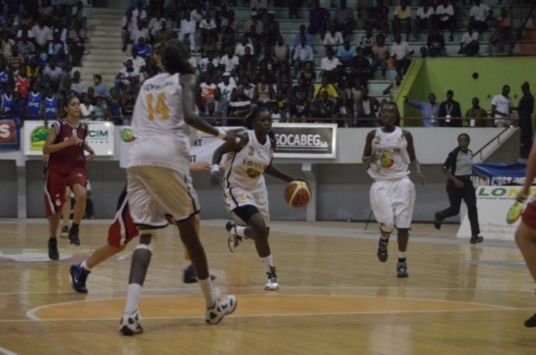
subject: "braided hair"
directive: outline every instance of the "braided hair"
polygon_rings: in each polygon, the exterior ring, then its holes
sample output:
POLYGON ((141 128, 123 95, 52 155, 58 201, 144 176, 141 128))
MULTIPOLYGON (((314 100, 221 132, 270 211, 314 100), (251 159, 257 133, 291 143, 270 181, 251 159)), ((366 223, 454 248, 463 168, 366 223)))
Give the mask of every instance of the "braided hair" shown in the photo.
MULTIPOLYGON (((247 129, 253 129, 253 123, 256 118, 258 118, 261 113, 266 112, 270 112, 265 107, 261 107, 256 105, 251 105, 251 111, 246 115, 244 125, 247 129)), ((268 134, 269 138, 275 140, 275 134, 271 130, 268 134)))
POLYGON ((188 62, 189 52, 187 47, 182 43, 178 40, 174 39, 167 41, 161 51, 162 63, 168 73, 172 74, 194 74, 195 70, 192 65, 188 62))

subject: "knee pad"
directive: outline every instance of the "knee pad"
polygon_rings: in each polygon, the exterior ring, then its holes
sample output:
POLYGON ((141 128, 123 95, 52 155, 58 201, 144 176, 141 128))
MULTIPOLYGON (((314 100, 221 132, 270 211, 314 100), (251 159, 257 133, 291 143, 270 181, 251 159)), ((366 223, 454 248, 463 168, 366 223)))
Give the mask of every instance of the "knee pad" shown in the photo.
POLYGON ((156 235, 156 230, 140 230, 140 237, 139 243, 136 247, 135 249, 144 249, 149 250, 152 254, 152 246, 151 244, 153 239, 156 235))
POLYGON ((380 225, 380 231, 383 233, 387 234, 391 234, 393 231, 393 227, 391 226, 388 227, 383 225, 380 225))

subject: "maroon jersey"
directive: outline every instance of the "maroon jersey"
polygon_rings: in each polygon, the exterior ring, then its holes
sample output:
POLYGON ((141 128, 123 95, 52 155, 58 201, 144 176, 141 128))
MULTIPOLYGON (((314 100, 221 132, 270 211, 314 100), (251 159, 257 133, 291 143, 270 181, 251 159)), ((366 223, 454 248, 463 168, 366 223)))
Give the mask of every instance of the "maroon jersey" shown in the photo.
POLYGON ((72 124, 65 119, 61 119, 52 123, 51 127, 56 133, 56 139, 53 144, 56 144, 69 139, 74 134, 83 141, 81 145, 74 145, 63 149, 50 155, 48 163, 48 169, 64 173, 69 171, 74 168, 82 167, 86 167, 86 159, 84 153, 84 149, 85 139, 88 132, 88 125, 80 122, 76 126, 70 125, 72 124))

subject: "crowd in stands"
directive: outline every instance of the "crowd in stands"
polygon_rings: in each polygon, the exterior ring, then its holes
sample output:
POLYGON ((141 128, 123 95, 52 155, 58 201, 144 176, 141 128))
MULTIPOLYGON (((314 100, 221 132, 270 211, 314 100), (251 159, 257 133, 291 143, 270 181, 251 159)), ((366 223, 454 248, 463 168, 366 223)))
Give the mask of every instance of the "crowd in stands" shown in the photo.
MULTIPOLYGON (((427 36, 426 45, 421 48, 420 55, 424 57, 446 56, 444 30, 451 42, 457 26, 456 0, 419 0, 415 17, 409 0, 401 0, 392 15, 383 0, 358 1, 355 9, 349 8, 344 0, 330 10, 320 6, 319 0, 274 0, 274 7, 288 7, 288 18, 299 18, 299 9, 307 7, 310 21, 295 22, 299 30, 292 42, 287 45, 280 30, 280 25, 266 0, 249 0, 240 4, 250 8, 250 18, 240 22, 232 9, 238 0, 230 0, 224 5, 220 0, 204 1, 183 0, 177 1, 131 1, 121 21, 122 50, 130 55, 117 75, 112 89, 107 87, 98 73, 93 76, 93 86, 87 87, 76 68, 80 65, 87 41, 86 22, 82 1, 68 6, 69 1, 54 1, 63 5, 52 6, 49 0, 43 0, 38 8, 27 7, 17 1, 5 1, 1 40, 3 59, 0 63, 0 80, 3 116, 17 116, 32 119, 58 117, 61 98, 72 93, 81 99, 83 118, 129 125, 137 91, 142 82, 160 71, 159 48, 171 39, 181 40, 195 55, 189 59, 198 72, 198 87, 197 102, 199 111, 216 125, 242 125, 241 119, 252 105, 268 107, 275 122, 333 122, 342 127, 373 126, 382 102, 369 95, 368 82, 374 79, 387 80, 387 70, 396 70, 396 78, 379 100, 385 101, 394 97, 415 53, 408 42, 417 41, 423 33, 427 36), (322 56, 319 71, 315 66, 315 54, 322 56), (355 30, 364 30, 364 36, 354 36, 355 30)), ((481 0, 474 0, 466 33, 461 37, 460 52, 470 56, 479 53, 479 35, 488 29, 492 12, 481 0)), ((506 41, 507 35, 496 35, 493 39, 499 43, 506 41)), ((498 19, 501 25, 507 26, 509 21, 498 19)), ((500 16, 509 17, 504 11, 500 16)))

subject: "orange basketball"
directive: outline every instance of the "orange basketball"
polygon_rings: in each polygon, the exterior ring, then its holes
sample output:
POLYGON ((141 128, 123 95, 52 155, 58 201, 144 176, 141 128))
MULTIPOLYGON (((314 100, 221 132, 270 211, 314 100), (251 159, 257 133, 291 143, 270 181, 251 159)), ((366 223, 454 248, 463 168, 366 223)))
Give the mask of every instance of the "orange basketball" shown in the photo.
POLYGON ((284 194, 286 202, 288 203, 288 205, 294 208, 302 208, 306 206, 310 201, 312 197, 312 193, 308 186, 305 182, 299 180, 295 180, 287 184, 284 194))

